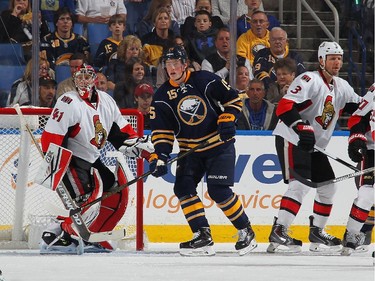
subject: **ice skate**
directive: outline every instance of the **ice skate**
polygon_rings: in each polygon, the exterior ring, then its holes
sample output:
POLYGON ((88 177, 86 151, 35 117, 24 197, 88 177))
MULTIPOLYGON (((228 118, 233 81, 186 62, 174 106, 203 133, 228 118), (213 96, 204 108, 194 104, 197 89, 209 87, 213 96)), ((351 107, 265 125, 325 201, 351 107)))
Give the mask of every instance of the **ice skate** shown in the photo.
POLYGON ((302 243, 302 241, 293 238, 288 235, 288 231, 286 227, 280 224, 277 224, 277 219, 275 216, 270 236, 269 235, 269 240, 270 244, 267 249, 268 254, 269 253, 281 252, 292 253, 297 253, 301 251, 302 243))
POLYGON ((341 255, 348 256, 355 252, 358 248, 362 247, 365 241, 366 237, 364 233, 362 232, 355 233, 351 232, 348 232, 346 229, 342 243, 343 247, 341 254, 341 255))
POLYGON ((84 253, 108 253, 112 252, 112 250, 104 247, 99 243, 96 243, 84 242, 84 249, 83 247, 84 253))
POLYGON ((59 236, 52 232, 46 231, 42 233, 42 238, 40 244, 40 254, 77 254, 79 255, 83 253, 83 243, 80 243, 80 241, 73 238, 63 230, 59 236))
POLYGON ((180 244, 180 254, 183 256, 211 256, 215 255, 215 252, 213 248, 214 243, 212 239, 211 232, 209 227, 203 227, 193 234, 193 239, 189 241, 181 243, 180 244))
POLYGON ((363 253, 368 251, 369 250, 369 246, 371 243, 372 233, 372 229, 365 232, 360 231, 362 232, 365 237, 363 244, 356 247, 355 252, 356 253, 363 253))
POLYGON ((314 217, 312 216, 309 217, 310 223, 310 228, 309 239, 311 243, 310 246, 310 251, 317 252, 337 252, 341 250, 342 249, 341 240, 325 232, 323 228, 318 227, 313 225, 314 217))
POLYGON ((255 239, 255 234, 250 224, 249 226, 243 229, 238 230, 238 236, 239 236, 238 240, 235 245, 235 249, 237 250, 239 255, 241 256, 245 255, 257 247, 257 243, 255 239))

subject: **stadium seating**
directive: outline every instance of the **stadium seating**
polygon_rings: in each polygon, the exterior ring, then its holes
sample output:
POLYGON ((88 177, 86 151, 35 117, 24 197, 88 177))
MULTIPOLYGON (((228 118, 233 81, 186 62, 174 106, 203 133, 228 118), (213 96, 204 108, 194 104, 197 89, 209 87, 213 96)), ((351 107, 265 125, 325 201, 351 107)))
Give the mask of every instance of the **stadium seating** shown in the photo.
POLYGON ((55 80, 59 83, 64 80, 70 77, 71 77, 70 66, 66 65, 56 65, 55 70, 55 80))
POLYGON ((17 79, 21 78, 24 73, 25 67, 24 65, 0 65, 0 78, 1 76, 0 83, 0 91, 9 93, 12 85, 17 79))
POLYGON ((100 44, 101 41, 110 36, 111 36, 111 32, 106 24, 92 23, 88 23, 87 26, 87 38, 90 45, 91 46, 94 44, 100 44))
POLYGON ((0 65, 25 65, 26 63, 25 61, 23 49, 21 44, 17 43, 3 43, 1 44, 0 45, 0 65))
POLYGON ((9 9, 9 0, 0 0, 0 11, 3 11, 9 9))

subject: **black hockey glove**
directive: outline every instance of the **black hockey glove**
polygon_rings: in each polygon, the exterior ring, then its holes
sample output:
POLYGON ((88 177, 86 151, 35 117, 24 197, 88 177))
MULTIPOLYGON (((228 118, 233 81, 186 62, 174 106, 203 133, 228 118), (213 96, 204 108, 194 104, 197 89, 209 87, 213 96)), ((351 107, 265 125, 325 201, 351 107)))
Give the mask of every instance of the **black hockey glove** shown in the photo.
POLYGON ((167 174, 168 170, 167 163, 168 156, 161 154, 159 157, 156 153, 152 153, 150 156, 149 161, 149 169, 154 177, 160 177, 166 174, 167 174))
POLYGON ((220 134, 220 138, 222 141, 226 141, 234 137, 236 133, 235 118, 234 114, 228 113, 221 113, 223 114, 219 115, 217 123, 218 123, 218 133, 220 134))
POLYGON ((298 147, 303 150, 308 152, 312 152, 315 144, 315 139, 314 130, 312 126, 310 125, 308 121, 303 122, 302 120, 301 122, 298 122, 294 127, 293 125, 293 129, 299 136, 298 147))
POLYGON ((367 151, 367 145, 366 147, 367 140, 365 136, 363 134, 359 133, 353 133, 355 134, 351 134, 348 140, 349 143, 348 148, 348 154, 351 160, 355 162, 361 162, 363 158, 367 151))

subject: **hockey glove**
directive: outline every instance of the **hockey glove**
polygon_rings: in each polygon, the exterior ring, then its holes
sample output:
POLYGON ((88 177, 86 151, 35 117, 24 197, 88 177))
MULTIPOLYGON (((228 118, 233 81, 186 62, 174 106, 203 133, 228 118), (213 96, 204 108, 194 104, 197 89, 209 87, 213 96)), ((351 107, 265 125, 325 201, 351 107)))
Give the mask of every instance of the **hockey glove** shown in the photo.
POLYGON ((133 158, 144 158, 148 160, 150 156, 150 154, 154 152, 154 147, 149 136, 144 136, 140 138, 133 138, 125 140, 123 144, 125 144, 118 149, 125 155, 125 156, 133 158))
POLYGON ((366 142, 367 144, 367 140, 366 138, 363 134, 359 133, 351 134, 348 140, 349 144, 348 149, 348 154, 351 160, 355 162, 361 162, 363 158, 363 157, 366 153, 367 149, 366 142))
POLYGON ((299 121, 294 127, 293 125, 293 130, 297 133, 299 137, 298 146, 300 149, 308 152, 312 152, 315 144, 315 139, 314 130, 312 126, 310 125, 308 121, 302 122, 304 121, 299 121))
POLYGON ((234 114, 228 113, 222 113, 218 118, 217 125, 218 123, 218 132, 222 141, 226 141, 234 137, 236 133, 235 118, 234 114))
POLYGON ((166 174, 167 174, 168 170, 167 163, 168 156, 164 155, 166 154, 161 154, 159 157, 156 153, 152 153, 150 156, 149 160, 150 164, 149 165, 149 169, 154 177, 160 177, 166 174))

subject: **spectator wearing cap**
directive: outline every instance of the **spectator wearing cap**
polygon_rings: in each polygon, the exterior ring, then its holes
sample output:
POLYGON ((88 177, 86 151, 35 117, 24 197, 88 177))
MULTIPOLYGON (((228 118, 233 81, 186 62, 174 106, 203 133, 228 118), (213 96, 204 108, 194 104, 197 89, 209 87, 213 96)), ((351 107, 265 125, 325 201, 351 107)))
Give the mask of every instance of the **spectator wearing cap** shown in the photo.
POLYGON ((56 89, 57 83, 54 79, 49 76, 43 76, 39 78, 39 106, 42 107, 46 107, 53 108, 56 101, 56 89))
POLYGON ((154 92, 154 91, 151 85, 144 83, 138 85, 135 89, 134 93, 134 97, 137 104, 137 109, 143 114, 144 118, 144 129, 149 130, 150 128, 150 108, 154 92))

